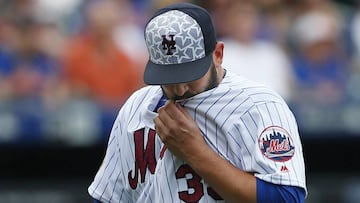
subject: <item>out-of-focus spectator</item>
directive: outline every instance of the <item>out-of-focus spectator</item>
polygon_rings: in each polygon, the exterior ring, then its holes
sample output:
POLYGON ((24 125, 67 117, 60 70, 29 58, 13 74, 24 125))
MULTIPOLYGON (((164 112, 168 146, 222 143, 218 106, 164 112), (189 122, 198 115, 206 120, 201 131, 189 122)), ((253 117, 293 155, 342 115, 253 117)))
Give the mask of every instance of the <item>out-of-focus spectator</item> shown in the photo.
POLYGON ((53 1, 45 0, 32 0, 33 2, 34 11, 34 15, 37 19, 45 22, 49 22, 56 23, 61 29, 65 29, 67 27, 63 27, 66 22, 65 22, 70 15, 74 12, 75 12, 77 7, 85 0, 51 0, 53 1))
POLYGON ((18 99, 22 99, 34 97, 42 98, 42 93, 51 86, 55 89, 55 82, 60 74, 60 62, 56 56, 49 53, 41 43, 46 31, 51 28, 51 25, 45 25, 39 24, 31 19, 18 23, 19 33, 19 43, 16 54, 16 63, 11 77, 14 96, 18 99))
POLYGON ((121 0, 120 2, 121 12, 119 12, 118 23, 114 31, 114 36, 115 42, 119 48, 123 51, 136 63, 137 67, 141 69, 140 73, 142 76, 142 71, 146 64, 148 59, 148 53, 145 45, 143 27, 139 25, 144 21, 140 18, 147 18, 146 13, 139 14, 137 10, 142 8, 134 8, 134 6, 128 2, 126 2, 130 0, 121 0))
POLYGON ((171 4, 182 2, 189 2, 193 3, 194 0, 153 0, 152 2, 151 11, 154 12, 158 9, 171 4))
POLYGON ((350 32, 352 39, 353 44, 354 42, 354 48, 355 56, 359 64, 360 62, 359 58, 360 56, 360 3, 358 3, 357 7, 356 7, 352 21, 350 25, 350 32))
POLYGON ((90 1, 85 10, 85 24, 80 33, 69 41, 68 47, 65 51, 65 72, 71 89, 74 96, 86 97, 97 101, 105 106, 118 108, 133 90, 141 86, 142 71, 132 59, 115 43, 114 36, 115 29, 119 27, 120 14, 127 8, 124 4, 129 3, 126 1, 96 0, 90 1))
POLYGON ((14 22, 10 19, 4 16, 0 16, 0 101, 3 101, 9 99, 11 95, 11 86, 9 81, 9 77, 11 74, 15 66, 15 60, 16 56, 14 51, 18 32, 17 31, 14 22))
POLYGON ((326 13, 336 18, 341 18, 342 15, 339 11, 339 5, 335 4, 336 1, 328 0, 296 0, 291 4, 293 4, 292 8, 294 8, 294 16, 300 16, 305 14, 309 12, 310 11, 314 11, 326 13))
POLYGON ((351 71, 352 71, 348 82, 348 86, 347 90, 351 101, 352 102, 360 103, 360 91, 356 91, 360 85, 360 2, 357 2, 354 8, 353 14, 350 19, 349 22, 348 26, 349 30, 349 37, 350 39, 348 41, 351 47, 350 47, 352 59, 351 60, 352 64, 351 67, 351 71))
POLYGON ((43 125, 42 121, 50 108, 55 107, 54 102, 59 103, 58 90, 62 83, 60 68, 61 64, 59 58, 61 51, 58 45, 62 44, 62 36, 59 34, 56 26, 52 24, 42 22, 35 18, 34 12, 33 1, 29 0, 18 1, 20 0, 6 2, 6 6, 2 7, 0 31, 0 77, 1 81, 0 94, 0 120, 5 123, 0 126, 1 136, 6 136, 10 140, 18 138, 24 142, 35 142, 43 139, 42 131, 43 125), (7 128, 8 125, 13 127, 7 128), (21 128, 15 127, 16 126, 21 126, 21 128))
MULTIPOLYGON (((295 48, 292 57, 296 75, 296 90, 295 99, 299 104, 303 103, 324 104, 342 104, 346 98, 345 91, 346 83, 348 76, 348 65, 346 55, 342 46, 341 33, 341 21, 333 10, 323 9, 318 9, 318 7, 311 7, 308 11, 304 11, 295 19, 292 32, 295 48)), ((329 8, 324 6, 319 8, 329 8)))
POLYGON ((226 35, 222 39, 225 44, 225 53, 223 63, 225 68, 251 79, 262 83, 272 88, 286 99, 290 99, 292 84, 292 70, 289 59, 284 50, 275 43, 271 41, 262 40, 257 37, 257 33, 260 19, 258 7, 254 1, 250 1, 244 0, 240 1, 236 0, 229 0, 225 9, 224 16, 221 17, 225 25, 224 27, 226 35))
POLYGON ((216 29, 216 34, 218 38, 223 38, 226 33, 226 23, 224 23, 224 21, 223 16, 224 18, 226 11, 227 13, 227 5, 229 0, 200 0, 202 6, 208 10, 211 14, 215 29, 216 29))
POLYGON ((3 84, 0 92, 7 94, 7 99, 17 100, 38 99, 41 101, 45 95, 56 93, 56 87, 61 79, 60 66, 61 66, 59 58, 62 51, 61 49, 64 39, 55 25, 50 23, 45 23, 35 18, 34 5, 32 0, 26 0, 22 1, 16 0, 6 4, 2 11, 2 15, 0 18, 0 76, 3 84))
POLYGON ((259 38, 272 41, 278 45, 287 52, 288 34, 291 23, 293 9, 290 5, 294 2, 285 0, 258 0, 258 6, 260 11, 259 28, 257 34, 259 38))

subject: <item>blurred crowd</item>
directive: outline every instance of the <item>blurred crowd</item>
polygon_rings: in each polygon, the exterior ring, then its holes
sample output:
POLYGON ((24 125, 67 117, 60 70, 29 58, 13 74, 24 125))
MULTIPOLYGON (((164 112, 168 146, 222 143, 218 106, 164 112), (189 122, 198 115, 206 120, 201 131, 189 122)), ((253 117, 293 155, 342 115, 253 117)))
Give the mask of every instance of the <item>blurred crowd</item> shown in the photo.
MULTIPOLYGON (((147 20, 155 10, 165 5, 180 1, 174 0, 0 0, 0 143, 63 143, 73 145, 85 145, 94 144, 106 140, 117 111, 132 91, 143 86, 142 73, 148 57, 143 37, 143 29, 147 20)), ((225 43, 223 67, 272 87, 287 100, 298 118, 301 130, 311 132, 339 132, 360 134, 358 122, 360 118, 360 35, 360 4, 327 0, 187 0, 209 9, 214 21, 219 39, 225 43)))

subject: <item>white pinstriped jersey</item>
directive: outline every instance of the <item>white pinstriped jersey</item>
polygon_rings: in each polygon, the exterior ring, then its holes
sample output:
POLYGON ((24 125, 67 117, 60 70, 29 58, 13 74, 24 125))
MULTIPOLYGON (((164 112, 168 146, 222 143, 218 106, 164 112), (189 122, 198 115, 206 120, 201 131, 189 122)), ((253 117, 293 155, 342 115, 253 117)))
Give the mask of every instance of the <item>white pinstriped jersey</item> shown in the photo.
MULTIPOLYGON (((252 173, 257 177, 271 183, 296 186, 306 189, 304 160, 301 143, 295 118, 282 98, 271 90, 263 86, 245 79, 228 71, 225 77, 218 87, 200 94, 181 102, 197 123, 206 141, 212 149, 225 159, 240 169, 252 173)), ((152 120, 156 114, 152 112, 163 93, 158 86, 150 86, 142 89, 134 94, 123 107, 116 121, 110 137, 107 154, 101 167, 89 189, 89 193, 94 197, 104 202, 149 202, 154 203, 201 202, 224 202, 211 187, 184 162, 172 155, 170 151, 166 150, 156 136, 152 138, 154 126, 152 120), (148 142, 149 138, 155 139, 153 148, 154 152, 149 154, 152 141, 148 142), (154 162, 156 166, 156 171, 151 167, 154 162), (139 139, 134 139, 137 135, 139 139), (133 183, 137 183, 136 188, 133 183)))

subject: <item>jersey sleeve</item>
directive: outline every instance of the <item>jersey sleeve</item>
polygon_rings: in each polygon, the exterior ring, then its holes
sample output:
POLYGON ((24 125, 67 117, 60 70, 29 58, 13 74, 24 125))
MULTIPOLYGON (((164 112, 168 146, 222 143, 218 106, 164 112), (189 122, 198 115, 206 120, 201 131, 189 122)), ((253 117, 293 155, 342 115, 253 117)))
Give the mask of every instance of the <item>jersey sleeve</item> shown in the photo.
POLYGON ((296 121, 292 113, 284 101, 273 101, 271 102, 261 102, 257 103, 242 116, 236 127, 237 132, 232 132, 240 135, 241 139, 239 146, 237 146, 238 153, 242 155, 240 163, 240 167, 246 171, 253 173, 259 179, 271 183, 279 185, 296 186, 306 189, 305 178, 305 170, 302 146, 296 121))
POLYGON ((292 186, 277 185, 263 181, 259 179, 256 180, 257 188, 257 202, 260 203, 290 203, 288 202, 295 203, 304 203, 305 196, 305 192, 303 188, 292 186))
MULTIPOLYGON (((88 193, 94 198, 104 203, 113 202, 135 202, 140 194, 145 183, 138 184, 136 189, 132 188, 129 182, 129 171, 134 170, 136 158, 134 156, 135 151, 134 147, 134 131, 140 128, 144 128, 139 120, 135 119, 131 123, 131 119, 140 117, 142 111, 139 109, 144 99, 144 94, 150 94, 157 89, 143 88, 131 95, 122 107, 114 123, 110 134, 105 156, 101 165, 95 176, 94 180, 88 188, 88 193)), ((160 145, 157 143, 156 154, 158 153, 160 145)), ((151 176, 147 172, 146 177, 151 176)), ((135 175, 137 180, 137 172, 135 175)))
POLYGON ((121 167, 119 167, 120 160, 119 145, 116 137, 119 136, 120 130, 120 125, 116 121, 110 134, 110 135, 105 156, 101 165, 93 181, 89 187, 88 192, 93 198, 98 200, 102 202, 110 202, 111 199, 118 199, 119 194, 124 188, 118 188, 124 185, 120 182, 123 180, 119 178, 122 174, 121 167))

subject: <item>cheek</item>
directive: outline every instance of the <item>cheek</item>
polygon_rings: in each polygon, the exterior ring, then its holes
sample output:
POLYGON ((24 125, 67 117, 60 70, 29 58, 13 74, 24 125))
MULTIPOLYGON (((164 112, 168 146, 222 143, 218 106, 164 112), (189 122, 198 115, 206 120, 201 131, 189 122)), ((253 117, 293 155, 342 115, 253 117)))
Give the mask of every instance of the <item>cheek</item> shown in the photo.
MULTIPOLYGON (((213 75, 211 71, 207 71, 209 72, 200 79, 191 83, 189 83, 189 88, 191 92, 195 93, 199 93, 204 91, 208 89, 212 82, 212 77, 213 75)), ((216 78, 216 74, 215 72, 215 76, 216 78)))
POLYGON ((193 94, 197 94, 200 93, 205 90, 205 89, 207 85, 207 83, 205 81, 201 80, 202 81, 198 81, 191 83, 189 86, 189 90, 187 91, 193 94))

